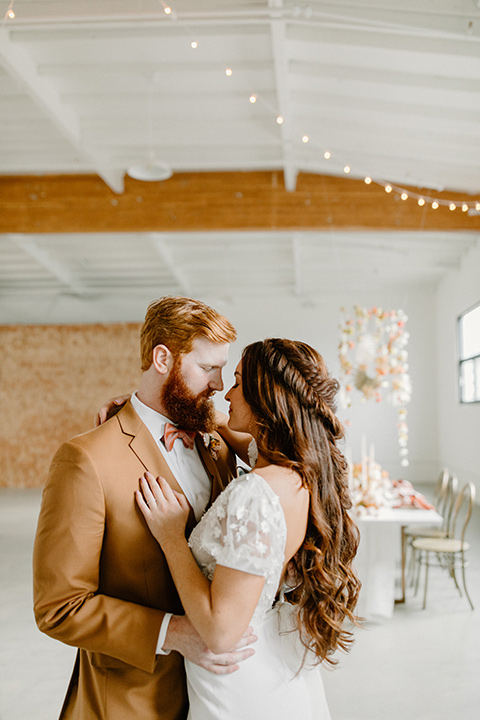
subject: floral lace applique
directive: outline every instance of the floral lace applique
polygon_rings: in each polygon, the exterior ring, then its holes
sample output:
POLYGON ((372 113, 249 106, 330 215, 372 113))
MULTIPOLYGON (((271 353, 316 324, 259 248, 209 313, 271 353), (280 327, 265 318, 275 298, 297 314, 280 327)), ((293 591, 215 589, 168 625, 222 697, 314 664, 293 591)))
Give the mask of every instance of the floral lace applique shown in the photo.
POLYGON ((190 536, 189 545, 203 573, 211 580, 216 564, 265 577, 265 582, 255 616, 263 615, 272 605, 276 596, 283 567, 286 538, 286 526, 284 514, 278 497, 264 479, 255 473, 250 473, 234 479, 202 518, 190 536))

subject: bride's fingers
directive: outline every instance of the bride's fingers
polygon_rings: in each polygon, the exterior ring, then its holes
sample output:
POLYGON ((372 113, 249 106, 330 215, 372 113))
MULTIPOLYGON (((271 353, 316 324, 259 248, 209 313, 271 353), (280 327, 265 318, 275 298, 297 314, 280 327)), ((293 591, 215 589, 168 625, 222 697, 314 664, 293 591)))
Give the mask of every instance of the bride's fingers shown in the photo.
POLYGON ((189 505, 187 500, 184 494, 180 492, 173 490, 173 492, 178 502, 182 509, 188 511, 189 509, 189 505))
POLYGON ((140 478, 140 486, 143 497, 149 507, 151 508, 157 505, 157 499, 159 500, 161 498, 156 496, 152 487, 151 478, 154 478, 150 473, 146 472, 142 478, 140 478))
POLYGON ((162 493, 164 498, 167 502, 171 502, 177 500, 175 491, 171 487, 167 481, 162 477, 158 475, 156 482, 162 493))

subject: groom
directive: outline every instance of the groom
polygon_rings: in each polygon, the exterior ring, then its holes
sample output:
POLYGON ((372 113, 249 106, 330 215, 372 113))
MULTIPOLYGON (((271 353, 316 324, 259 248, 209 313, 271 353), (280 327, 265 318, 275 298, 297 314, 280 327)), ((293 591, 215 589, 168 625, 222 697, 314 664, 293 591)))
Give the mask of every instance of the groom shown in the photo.
POLYGON ((174 489, 184 493, 191 507, 187 533, 236 472, 234 456, 215 431, 212 395, 223 388, 222 369, 226 365, 229 345, 237 336, 230 321, 205 304, 188 298, 166 297, 149 305, 141 334, 142 376, 138 390, 117 414, 102 425, 63 444, 54 456, 43 496, 34 549, 34 604, 36 621, 41 631, 79 650, 60 718, 72 720, 185 720, 188 708, 182 655, 213 672, 221 674, 236 671, 238 663, 254 653, 247 645, 254 639, 248 634, 236 650, 224 655, 213 655, 204 645, 184 614, 164 556, 134 503, 134 493, 145 470, 164 477, 174 489))

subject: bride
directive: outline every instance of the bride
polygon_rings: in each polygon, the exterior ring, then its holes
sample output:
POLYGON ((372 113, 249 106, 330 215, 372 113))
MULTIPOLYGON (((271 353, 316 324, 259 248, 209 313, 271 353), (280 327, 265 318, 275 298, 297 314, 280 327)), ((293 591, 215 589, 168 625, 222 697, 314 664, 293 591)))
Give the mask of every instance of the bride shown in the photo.
POLYGON ((235 373, 235 383, 225 397, 230 405, 228 422, 217 429, 245 462, 251 435, 259 452, 251 459, 252 471, 233 480, 198 523, 187 541, 184 534, 189 508, 183 495, 172 490, 167 482, 146 472, 135 497, 149 527, 164 553, 187 616, 207 646, 217 654, 232 649, 251 623, 258 637, 255 654, 233 674, 215 675, 185 660, 190 707, 189 720, 292 720, 329 720, 330 716, 323 690, 319 663, 336 663, 332 656, 337 649, 347 650, 353 636, 346 623, 352 623, 360 585, 351 567, 358 543, 358 532, 347 511, 351 505, 347 482, 346 462, 337 445, 344 431, 335 414, 334 400, 339 384, 329 376, 322 357, 305 343, 269 338, 246 347, 235 373))

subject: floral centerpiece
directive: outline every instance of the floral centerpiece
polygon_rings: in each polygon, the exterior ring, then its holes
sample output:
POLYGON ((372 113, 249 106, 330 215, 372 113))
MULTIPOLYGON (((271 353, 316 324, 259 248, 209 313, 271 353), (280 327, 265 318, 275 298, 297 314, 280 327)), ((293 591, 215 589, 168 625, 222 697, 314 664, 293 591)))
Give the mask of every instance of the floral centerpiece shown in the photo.
POLYGON ((353 510, 356 515, 375 514, 378 509, 383 507, 394 508, 410 508, 429 509, 433 507, 422 494, 417 492, 409 481, 391 479, 387 471, 383 470, 379 464, 368 457, 361 462, 349 466, 349 482, 353 504, 353 510))

